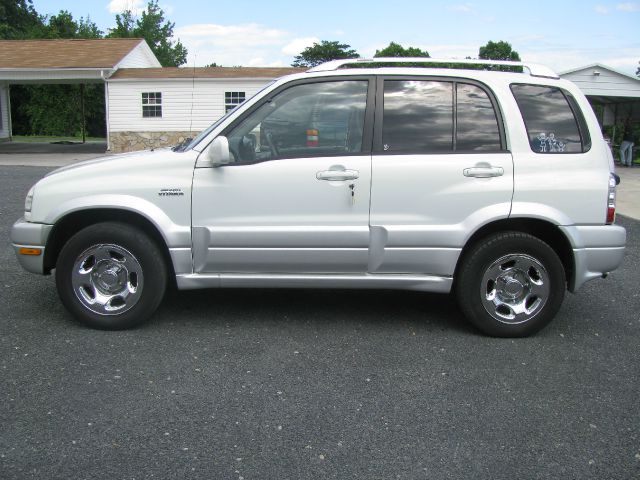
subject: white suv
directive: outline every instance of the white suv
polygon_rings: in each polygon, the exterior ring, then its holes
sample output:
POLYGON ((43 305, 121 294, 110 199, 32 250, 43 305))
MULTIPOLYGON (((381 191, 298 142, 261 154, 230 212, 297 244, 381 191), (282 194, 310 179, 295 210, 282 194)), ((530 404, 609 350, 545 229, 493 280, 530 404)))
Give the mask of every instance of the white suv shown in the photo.
POLYGON ((158 306, 170 279, 181 289, 213 287, 306 287, 403 289, 456 294, 466 318, 488 335, 511 337, 529 335, 546 325, 557 313, 567 289, 573 293, 587 280, 604 276, 622 263, 626 236, 624 228, 615 225, 615 184, 611 154, 588 102, 578 88, 546 68, 529 64, 455 60, 457 68, 444 68, 440 59, 337 60, 275 81, 188 143, 178 148, 120 155, 57 169, 38 182, 27 195, 24 217, 13 226, 12 243, 24 269, 45 275, 55 269, 58 292, 67 310, 89 326, 106 329, 129 328, 147 320, 158 306), (488 70, 460 68, 463 63, 484 64, 488 70))

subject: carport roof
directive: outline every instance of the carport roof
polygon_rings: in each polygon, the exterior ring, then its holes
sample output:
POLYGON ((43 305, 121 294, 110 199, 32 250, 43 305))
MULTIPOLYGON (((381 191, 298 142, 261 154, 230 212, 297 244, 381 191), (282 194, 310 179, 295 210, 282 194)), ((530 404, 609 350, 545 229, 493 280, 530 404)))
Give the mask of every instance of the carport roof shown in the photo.
POLYGON ((7 69, 49 69, 72 68, 86 69, 95 68, 114 68, 128 54, 144 40, 139 38, 127 38, 117 39, 60 39, 38 40, 0 40, 0 68, 7 69))

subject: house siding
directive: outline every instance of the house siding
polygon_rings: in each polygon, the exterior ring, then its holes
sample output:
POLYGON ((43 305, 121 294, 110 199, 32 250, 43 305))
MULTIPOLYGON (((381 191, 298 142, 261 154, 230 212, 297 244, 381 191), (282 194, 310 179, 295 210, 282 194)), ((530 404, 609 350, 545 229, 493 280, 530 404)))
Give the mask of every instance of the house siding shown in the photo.
POLYGON ((247 100, 267 83, 269 79, 247 79, 229 80, 207 79, 172 79, 170 80, 117 80, 109 81, 109 92, 108 101, 110 150, 115 151, 135 150, 152 146, 159 147, 175 144, 177 139, 187 136, 193 136, 203 130, 225 113, 225 91, 245 92, 247 100), (162 117, 153 118, 142 116, 142 92, 160 92, 162 96, 162 117))
POLYGON ((159 62, 155 57, 149 47, 145 44, 141 43, 130 52, 117 64, 116 68, 148 68, 159 67, 161 66, 159 62))
POLYGON ((596 66, 573 72, 560 75, 562 78, 571 81, 577 85, 586 96, 592 96, 640 97, 640 81, 612 71, 596 66), (600 75, 594 75, 593 71, 598 71, 600 75))

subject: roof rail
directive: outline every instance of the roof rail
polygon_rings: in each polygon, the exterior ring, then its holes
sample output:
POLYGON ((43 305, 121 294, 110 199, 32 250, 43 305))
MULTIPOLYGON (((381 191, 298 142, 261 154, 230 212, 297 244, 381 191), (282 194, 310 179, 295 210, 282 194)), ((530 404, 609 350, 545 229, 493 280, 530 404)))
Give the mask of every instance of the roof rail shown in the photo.
POLYGON ((311 68, 307 71, 312 72, 331 71, 336 70, 345 65, 376 63, 399 63, 446 64, 459 64, 520 67, 526 68, 531 76, 558 79, 559 77, 554 71, 547 67, 539 64, 531 63, 495 60, 467 59, 449 59, 425 57, 378 57, 369 59, 356 58, 352 59, 344 59, 329 61, 311 68))

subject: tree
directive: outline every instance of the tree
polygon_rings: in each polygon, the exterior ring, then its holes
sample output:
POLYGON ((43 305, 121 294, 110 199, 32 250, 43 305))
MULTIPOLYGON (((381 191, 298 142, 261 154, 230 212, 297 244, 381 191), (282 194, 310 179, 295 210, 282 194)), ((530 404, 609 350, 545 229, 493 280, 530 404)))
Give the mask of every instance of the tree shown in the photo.
POLYGON ((293 67, 313 67, 325 62, 338 59, 358 58, 361 56, 347 44, 341 44, 336 41, 326 41, 324 40, 319 43, 314 43, 313 46, 305 48, 300 54, 294 57, 293 67))
MULTIPOLYGON (((636 75, 640 77, 640 66, 639 66, 636 72, 636 75)), ((639 63, 640 65, 640 62, 639 63)))
POLYGON ((497 42, 489 41, 485 46, 481 46, 479 50, 479 58, 482 59, 497 60, 516 61, 520 61, 520 57, 518 53, 512 49, 512 47, 508 42, 502 41, 497 42))
POLYGON ((103 32, 98 28, 96 24, 91 21, 89 16, 86 20, 81 17, 76 23, 71 13, 65 10, 61 10, 58 14, 48 18, 48 24, 44 34, 49 38, 101 38, 103 32))
POLYGON ((410 47, 404 48, 399 44, 394 42, 390 42, 390 44, 386 47, 381 50, 376 50, 374 57, 430 57, 429 53, 425 50, 424 52, 418 48, 414 47, 410 47))
POLYGON ((162 66, 179 66, 187 62, 187 50, 179 40, 172 42, 174 23, 165 20, 163 10, 158 4, 158 0, 150 0, 140 18, 135 19, 133 14, 129 9, 116 16, 116 26, 110 30, 108 37, 128 38, 133 37, 141 37, 145 39, 160 62, 162 66))
POLYGON ((2 0, 0 3, 0 39, 20 39, 33 38, 33 32, 42 26, 42 20, 34 8, 31 0, 2 0))

